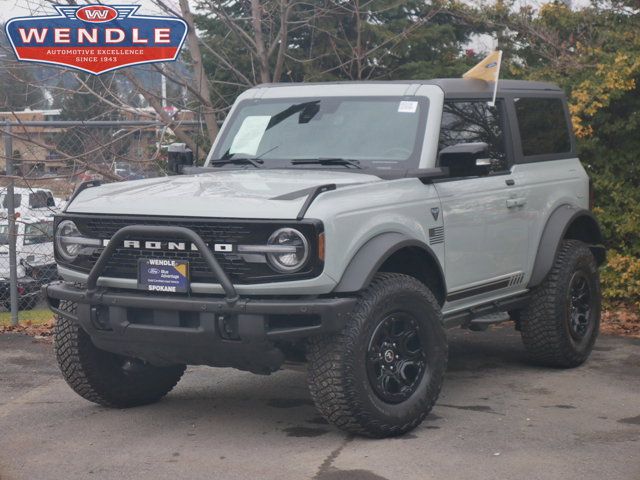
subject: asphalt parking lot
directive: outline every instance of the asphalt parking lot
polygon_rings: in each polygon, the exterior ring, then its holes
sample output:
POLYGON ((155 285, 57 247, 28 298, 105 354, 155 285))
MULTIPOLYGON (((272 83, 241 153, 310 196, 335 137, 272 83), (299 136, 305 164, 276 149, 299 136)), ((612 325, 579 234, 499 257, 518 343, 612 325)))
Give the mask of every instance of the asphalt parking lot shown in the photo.
POLYGON ((426 422, 411 434, 398 439, 372 440, 350 437, 328 425, 317 414, 307 393, 304 372, 284 371, 265 378, 231 370, 192 367, 176 389, 160 404, 128 410, 110 410, 85 402, 68 388, 56 368, 50 345, 19 334, 0 335, 0 479, 205 479, 316 479, 320 480, 439 479, 640 479, 640 340, 601 336, 589 363, 571 371, 541 369, 528 364, 517 332, 507 326, 483 333, 450 331, 451 354, 448 374, 440 400, 426 422))

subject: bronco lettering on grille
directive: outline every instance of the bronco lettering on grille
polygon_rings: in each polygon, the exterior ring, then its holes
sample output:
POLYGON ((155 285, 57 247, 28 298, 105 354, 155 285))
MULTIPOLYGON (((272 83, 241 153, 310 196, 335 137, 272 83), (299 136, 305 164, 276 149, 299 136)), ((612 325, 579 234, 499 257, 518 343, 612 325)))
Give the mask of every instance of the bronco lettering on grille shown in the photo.
MULTIPOLYGON (((154 241, 152 240, 145 241, 133 240, 126 240, 122 243, 124 248, 154 250, 181 251, 191 250, 192 251, 197 251, 197 247, 193 243, 189 242, 154 241)), ((234 248, 233 244, 223 243, 218 244, 213 244, 213 251, 223 253, 230 253, 234 251, 234 248)), ((110 240, 105 238, 103 241, 103 246, 107 246, 110 240)))

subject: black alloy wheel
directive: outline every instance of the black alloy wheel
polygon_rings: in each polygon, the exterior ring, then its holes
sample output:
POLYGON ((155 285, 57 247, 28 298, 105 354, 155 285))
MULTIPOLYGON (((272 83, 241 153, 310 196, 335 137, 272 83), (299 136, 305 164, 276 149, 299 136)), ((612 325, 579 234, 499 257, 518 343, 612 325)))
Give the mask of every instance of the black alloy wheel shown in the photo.
POLYGON ((569 297, 567 304, 569 310, 567 316, 569 323, 569 330, 572 337, 576 340, 581 340, 589 332, 592 322, 592 317, 591 313, 593 300, 593 295, 591 291, 590 283, 586 273, 581 270, 577 270, 573 275, 570 281, 568 292, 569 297))
POLYGON ((378 397, 385 402, 393 404, 401 403, 411 397, 416 390, 427 367, 427 359, 422 347, 420 336, 420 331, 417 321, 408 312, 397 312, 385 317, 374 331, 369 343, 366 360, 368 377, 372 388, 378 397))

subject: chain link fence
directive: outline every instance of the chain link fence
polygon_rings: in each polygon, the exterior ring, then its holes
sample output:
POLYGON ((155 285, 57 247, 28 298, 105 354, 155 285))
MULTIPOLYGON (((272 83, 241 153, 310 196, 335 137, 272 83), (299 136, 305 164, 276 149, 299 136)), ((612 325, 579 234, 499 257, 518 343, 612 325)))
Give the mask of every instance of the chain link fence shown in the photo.
MULTIPOLYGON (((125 120, 111 121, 61 121, 48 118, 47 111, 29 112, 25 121, 12 112, 12 119, 0 117, 0 179, 0 308, 11 312, 11 323, 17 326, 21 311, 32 309, 42 303, 41 287, 58 278, 53 249, 53 220, 55 215, 63 211, 67 201, 77 186, 86 181, 99 180, 108 182, 134 180, 166 175, 166 147, 175 141, 172 128, 154 121, 125 120)), ((201 123, 193 118, 175 122, 206 149, 206 133, 201 123)), ((204 152, 194 152, 197 159, 204 152)))

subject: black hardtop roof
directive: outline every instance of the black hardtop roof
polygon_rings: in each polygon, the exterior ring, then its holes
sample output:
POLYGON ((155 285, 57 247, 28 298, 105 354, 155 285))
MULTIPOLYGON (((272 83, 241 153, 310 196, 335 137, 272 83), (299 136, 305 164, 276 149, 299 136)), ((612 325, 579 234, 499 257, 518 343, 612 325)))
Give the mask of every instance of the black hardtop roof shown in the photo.
MULTIPOLYGON (((482 80, 472 79, 461 79, 437 79, 421 82, 425 84, 432 84, 440 86, 446 94, 465 93, 493 93, 494 84, 482 80)), ((500 80, 498 83, 498 92, 512 92, 516 91, 521 92, 560 92, 562 91, 556 84, 545 82, 518 80, 500 80)))
MULTIPOLYGON (((442 79, 420 80, 371 81, 347 81, 307 83, 275 83, 263 84, 256 86, 270 88, 279 87, 309 85, 356 84, 400 84, 437 85, 444 91, 445 95, 449 97, 461 95, 466 96, 473 95, 484 96, 493 94, 494 84, 482 80, 458 78, 440 78, 442 79)), ((506 93, 562 93, 562 89, 553 83, 536 81, 514 80, 500 80, 498 83, 498 95, 506 93)))

